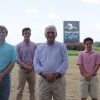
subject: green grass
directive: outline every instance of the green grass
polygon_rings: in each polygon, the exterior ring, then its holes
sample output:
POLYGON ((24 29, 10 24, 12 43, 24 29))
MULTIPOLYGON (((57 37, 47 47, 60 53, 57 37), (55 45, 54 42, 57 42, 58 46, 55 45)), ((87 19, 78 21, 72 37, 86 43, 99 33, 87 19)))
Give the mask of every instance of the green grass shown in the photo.
POLYGON ((76 66, 77 56, 69 56, 69 66, 71 67, 76 66))
POLYGON ((77 56, 79 53, 79 51, 73 50, 68 50, 68 55, 71 56, 77 56))

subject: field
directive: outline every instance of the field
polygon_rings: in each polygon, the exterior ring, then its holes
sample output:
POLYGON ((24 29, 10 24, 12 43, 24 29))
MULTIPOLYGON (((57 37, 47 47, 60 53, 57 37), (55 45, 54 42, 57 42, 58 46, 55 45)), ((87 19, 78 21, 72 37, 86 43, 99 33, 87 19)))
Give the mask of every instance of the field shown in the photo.
MULTIPOLYGON (((79 95, 79 90, 78 92, 79 88, 79 78, 80 76, 78 68, 75 63, 76 63, 76 56, 70 56, 69 59, 69 66, 66 76, 67 87, 66 88, 67 92, 66 97, 67 95, 67 100, 80 100, 79 95)), ((17 76, 17 70, 18 66, 16 65, 11 74, 13 75, 11 75, 12 77, 12 82, 11 91, 10 100, 15 100, 16 95, 17 83, 17 79, 18 81, 17 76)), ((29 100, 29 97, 28 88, 27 84, 26 84, 23 96, 23 100, 29 100)), ((36 96, 37 100, 38 100, 38 83, 39 77, 37 74, 36 81, 36 96)), ((99 80, 100 78, 100 72, 99 70, 98 74, 99 80)), ((100 100, 100 94, 98 99, 99 100, 100 100)), ((99 95, 100 93, 100 88, 99 90, 99 95)), ((90 98, 87 99, 90 100, 90 98)))

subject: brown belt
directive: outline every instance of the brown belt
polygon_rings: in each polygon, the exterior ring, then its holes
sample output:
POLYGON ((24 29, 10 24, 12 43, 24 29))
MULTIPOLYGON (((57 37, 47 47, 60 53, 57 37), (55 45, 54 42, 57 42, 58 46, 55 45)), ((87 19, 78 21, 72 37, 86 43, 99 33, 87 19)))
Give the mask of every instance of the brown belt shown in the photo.
POLYGON ((93 76, 96 76, 98 74, 93 74, 93 76))

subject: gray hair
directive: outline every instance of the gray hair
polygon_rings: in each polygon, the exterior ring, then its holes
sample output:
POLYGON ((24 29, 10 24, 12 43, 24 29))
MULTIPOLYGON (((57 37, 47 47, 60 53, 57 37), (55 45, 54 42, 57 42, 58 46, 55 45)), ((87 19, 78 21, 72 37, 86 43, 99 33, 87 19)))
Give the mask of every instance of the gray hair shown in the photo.
POLYGON ((6 31, 6 36, 8 33, 8 31, 6 27, 2 25, 0 25, 0 29, 1 31, 4 30, 6 31))
POLYGON ((50 29, 54 30, 54 31, 57 35, 57 30, 55 26, 54 25, 50 25, 46 27, 45 30, 45 35, 47 33, 48 29, 50 29))

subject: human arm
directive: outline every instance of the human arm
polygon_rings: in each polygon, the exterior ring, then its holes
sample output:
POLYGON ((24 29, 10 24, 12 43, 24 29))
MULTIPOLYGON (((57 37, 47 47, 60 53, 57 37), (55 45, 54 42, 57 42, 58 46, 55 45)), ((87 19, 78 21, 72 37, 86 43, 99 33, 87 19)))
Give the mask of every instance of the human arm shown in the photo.
POLYGON ((1 73, 0 71, 0 82, 4 76, 9 73, 10 73, 10 72, 14 66, 16 59, 16 53, 14 48, 12 48, 10 52, 9 52, 11 56, 10 55, 9 59, 10 57, 9 62, 6 66, 4 70, 3 69, 1 73))
POLYGON ((21 46, 21 44, 18 44, 16 47, 17 61, 16 59, 17 63, 18 65, 19 63, 19 65, 22 69, 26 69, 27 68, 26 64, 22 61, 21 56, 20 50, 21 46))
POLYGON ((87 76, 88 79, 90 79, 96 74, 97 74, 98 69, 99 71, 100 65, 100 54, 96 52, 95 55, 96 56, 95 60, 95 64, 93 68, 89 74, 87 76))
POLYGON ((0 81, 2 81, 2 78, 11 71, 14 66, 15 62, 12 62, 12 63, 8 65, 6 69, 2 72, 0 74, 0 81))
POLYGON ((34 62, 33 60, 34 64, 34 68, 37 73, 42 73, 44 70, 41 64, 39 56, 40 52, 39 47, 37 47, 36 51, 35 49, 34 62))
POLYGON ((78 64, 80 72, 81 75, 86 77, 87 74, 85 70, 83 65, 82 64, 78 64))
POLYGON ((17 64, 19 64, 19 67, 22 69, 26 70, 30 69, 29 65, 24 62, 23 62, 22 58, 21 49, 21 47, 22 49, 21 44, 18 44, 16 47, 17 58, 16 62, 17 60, 17 64))
POLYGON ((77 58, 77 64, 79 68, 80 74, 85 77, 86 77, 87 73, 84 67, 83 60, 83 54, 84 53, 80 52, 77 58))
POLYGON ((94 77, 92 76, 96 74, 100 67, 100 65, 98 63, 93 69, 90 74, 87 74, 86 78, 87 80, 91 80, 91 78, 94 77))
POLYGON ((29 65, 20 60, 17 60, 17 62, 22 69, 26 70, 32 68, 32 65, 29 65))
MULTIPOLYGON (((62 58, 62 63, 58 69, 56 71, 58 76, 61 75, 61 76, 65 74, 65 73, 68 68, 68 54, 67 49, 65 45, 61 45, 61 51, 60 51, 62 58)), ((55 75, 56 75, 56 74, 55 73, 55 75)))

